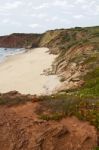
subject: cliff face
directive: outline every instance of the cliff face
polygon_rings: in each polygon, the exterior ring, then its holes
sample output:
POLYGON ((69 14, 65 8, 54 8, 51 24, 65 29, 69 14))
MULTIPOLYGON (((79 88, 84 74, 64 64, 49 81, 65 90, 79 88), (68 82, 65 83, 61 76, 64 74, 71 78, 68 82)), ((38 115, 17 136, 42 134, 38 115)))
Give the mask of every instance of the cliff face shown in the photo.
MULTIPOLYGON (((77 89, 80 87, 82 87, 84 84, 86 79, 85 79, 88 73, 93 73, 91 72, 96 71, 99 66, 99 27, 90 27, 88 28, 84 28, 64 29, 59 30, 49 31, 44 34, 43 35, 40 41, 40 46, 45 46, 49 48, 51 53, 58 54, 58 56, 54 63, 53 64, 53 73, 60 75, 62 83, 62 85, 59 90, 60 91, 65 91, 77 89)), ((93 92, 90 92, 91 86, 89 90, 86 86, 86 91, 87 89, 89 94, 93 92)), ((89 79, 93 81, 94 78, 91 75, 91 79, 89 76, 89 79)), ((87 84, 95 85, 94 84, 96 83, 89 83, 89 80, 87 84)), ((99 88, 97 86, 97 92, 99 88)), ((95 76, 98 78, 98 75, 95 76)), ((96 84, 98 82, 97 80, 96 84)))
POLYGON ((14 33, 16 34, 7 35, 9 36, 4 36, 0 37, 0 47, 11 48, 25 48, 23 47, 29 48, 34 47, 38 47, 38 45, 41 35, 39 34, 20 34, 14 33))

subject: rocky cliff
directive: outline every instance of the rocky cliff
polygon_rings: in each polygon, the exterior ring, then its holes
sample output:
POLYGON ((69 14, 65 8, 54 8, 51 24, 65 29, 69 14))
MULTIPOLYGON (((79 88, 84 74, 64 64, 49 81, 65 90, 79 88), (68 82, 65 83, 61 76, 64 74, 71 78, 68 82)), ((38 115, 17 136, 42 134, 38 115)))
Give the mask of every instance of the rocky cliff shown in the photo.
POLYGON ((25 48, 38 47, 38 45, 41 35, 39 34, 27 34, 16 33, 6 36, 1 36, 0 39, 0 47, 11 48, 25 48))
MULTIPOLYGON (((54 63, 53 64, 53 73, 57 74, 61 77, 62 85, 59 90, 60 91, 64 91, 73 90, 83 86, 85 82, 85 76, 89 73, 91 73, 99 67, 99 27, 94 27, 84 28, 76 27, 78 28, 69 29, 65 29, 50 31, 46 32, 42 37, 40 41, 40 46, 45 46, 49 48, 51 53, 58 54, 58 56, 54 63)), ((90 79, 93 80, 92 76, 90 79)), ((90 88, 89 91, 90 93, 90 88)))

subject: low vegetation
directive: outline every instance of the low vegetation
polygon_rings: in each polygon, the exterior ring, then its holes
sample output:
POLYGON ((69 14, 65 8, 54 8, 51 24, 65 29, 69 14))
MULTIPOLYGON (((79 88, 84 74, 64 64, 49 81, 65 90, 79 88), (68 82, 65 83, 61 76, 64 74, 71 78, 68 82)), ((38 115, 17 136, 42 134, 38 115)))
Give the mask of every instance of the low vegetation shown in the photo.
POLYGON ((24 95, 23 97, 22 95, 18 93, 17 94, 13 94, 7 93, 9 94, 4 94, 0 95, 0 105, 14 106, 15 105, 25 104, 26 102, 31 101, 31 97, 30 99, 29 97, 24 95))
POLYGON ((99 150, 99 147, 94 148, 96 149, 92 149, 95 150, 99 150))
POLYGON ((44 111, 39 111, 40 118, 44 119, 45 120, 59 120, 64 117, 69 116, 75 116, 79 118, 81 120, 88 121, 92 124, 98 129, 99 129, 99 100, 98 98, 94 98, 94 99, 90 97, 83 98, 83 97, 72 95, 62 94, 58 94, 56 95, 55 95, 43 97, 39 98, 42 100, 40 103, 42 107, 46 108, 46 112, 48 110, 50 110, 50 113, 48 114, 44 114, 45 108, 44 111))
POLYGON ((89 72, 84 78, 85 82, 85 85, 79 90, 77 94, 81 97, 93 97, 91 98, 99 97, 99 68, 95 68, 95 69, 91 71, 93 72, 89 72))

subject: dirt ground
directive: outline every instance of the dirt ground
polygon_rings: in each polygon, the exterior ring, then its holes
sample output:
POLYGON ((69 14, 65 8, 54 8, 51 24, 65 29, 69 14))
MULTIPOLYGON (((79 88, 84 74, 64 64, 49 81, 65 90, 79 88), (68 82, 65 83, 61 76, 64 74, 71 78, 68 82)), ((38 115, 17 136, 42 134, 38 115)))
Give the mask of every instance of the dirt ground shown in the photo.
POLYGON ((65 118, 60 121, 48 121, 40 120, 35 112, 39 105, 39 103, 37 102, 27 102, 26 104, 22 104, 18 106, 10 106, 12 107, 4 106, 0 106, 0 150, 91 150, 96 146, 97 142, 97 133, 94 127, 90 125, 86 122, 79 121, 77 118, 73 117, 69 118, 65 118))

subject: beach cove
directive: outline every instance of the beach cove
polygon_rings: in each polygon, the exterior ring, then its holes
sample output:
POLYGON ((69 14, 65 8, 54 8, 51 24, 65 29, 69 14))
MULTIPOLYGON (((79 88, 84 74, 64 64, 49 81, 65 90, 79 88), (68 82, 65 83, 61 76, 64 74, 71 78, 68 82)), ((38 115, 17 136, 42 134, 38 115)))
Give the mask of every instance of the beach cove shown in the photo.
POLYGON ((9 56, 4 62, 0 63, 0 93, 3 93, 16 90, 17 91, 23 94, 35 94, 40 95, 44 94, 44 95, 48 94, 52 94, 53 91, 55 91, 55 88, 60 85, 59 77, 58 77, 55 75, 48 75, 48 76, 43 74, 43 71, 49 68, 51 68, 51 66, 53 62, 57 56, 55 55, 49 54, 48 49, 46 48, 35 48, 23 53, 12 56, 9 56))

